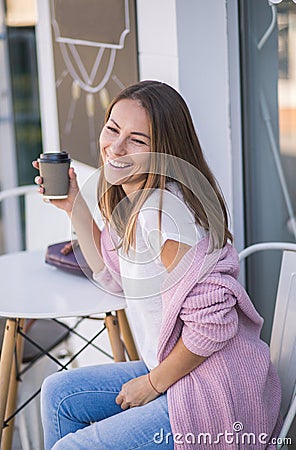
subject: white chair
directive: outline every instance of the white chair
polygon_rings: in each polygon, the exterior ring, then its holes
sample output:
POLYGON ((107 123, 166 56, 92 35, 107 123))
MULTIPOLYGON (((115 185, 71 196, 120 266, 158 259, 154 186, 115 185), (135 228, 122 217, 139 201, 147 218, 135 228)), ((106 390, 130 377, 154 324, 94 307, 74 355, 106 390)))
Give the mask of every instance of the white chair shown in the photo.
POLYGON ((268 250, 281 250, 283 254, 279 279, 272 329, 270 347, 272 361, 278 371, 282 387, 282 397, 281 412, 284 418, 284 422, 278 439, 277 449, 287 449, 286 444, 290 442, 288 434, 296 414, 296 329, 295 325, 296 315, 296 244, 279 242, 269 242, 265 243, 255 244, 243 250, 239 254, 240 261, 257 252, 268 250))

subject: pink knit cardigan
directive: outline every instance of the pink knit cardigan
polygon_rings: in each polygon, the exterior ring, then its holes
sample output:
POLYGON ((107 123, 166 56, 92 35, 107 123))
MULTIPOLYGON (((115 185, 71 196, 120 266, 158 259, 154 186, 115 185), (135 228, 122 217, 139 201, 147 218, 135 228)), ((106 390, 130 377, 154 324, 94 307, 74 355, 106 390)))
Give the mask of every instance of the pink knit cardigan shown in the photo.
MULTIPOLYGON (((158 350, 158 357, 160 362, 169 354, 181 336, 186 347, 192 352, 207 358, 201 365, 170 387, 167 393, 170 420, 176 449, 187 450, 216 448, 220 450, 241 449, 276 449, 272 439, 279 433, 280 421, 279 415, 281 396, 281 390, 278 377, 270 361, 269 347, 260 339, 260 332, 263 322, 245 291, 237 280, 239 269, 237 252, 229 243, 218 253, 208 254, 208 241, 206 237, 185 254, 178 266, 170 273, 163 288, 163 317, 158 350)), ((102 234, 102 251, 107 267, 100 281, 112 284, 114 292, 121 289, 118 256, 111 247, 109 234, 105 228, 102 234)), ((170 437, 163 436, 163 440, 170 437)))

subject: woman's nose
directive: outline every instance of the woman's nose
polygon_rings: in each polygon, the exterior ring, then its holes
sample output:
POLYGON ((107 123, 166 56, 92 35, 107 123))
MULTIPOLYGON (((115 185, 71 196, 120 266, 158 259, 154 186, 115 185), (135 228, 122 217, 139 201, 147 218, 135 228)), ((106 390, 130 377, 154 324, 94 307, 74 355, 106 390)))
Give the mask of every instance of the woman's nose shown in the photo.
POLYGON ((117 138, 111 143, 110 148, 111 152, 115 155, 121 155, 125 154, 126 150, 125 149, 125 143, 123 139, 119 138, 117 138))

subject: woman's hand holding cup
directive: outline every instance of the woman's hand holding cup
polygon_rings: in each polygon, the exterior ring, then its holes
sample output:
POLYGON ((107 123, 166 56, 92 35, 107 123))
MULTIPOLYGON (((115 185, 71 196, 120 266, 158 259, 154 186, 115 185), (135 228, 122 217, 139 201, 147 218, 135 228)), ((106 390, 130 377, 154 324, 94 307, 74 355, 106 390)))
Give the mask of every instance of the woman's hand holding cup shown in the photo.
MULTIPOLYGON (((40 174, 35 177, 35 182, 39 187, 38 192, 44 196, 44 201, 48 201, 57 207, 63 210, 69 214, 72 212, 75 201, 79 193, 79 187, 77 181, 77 176, 75 172, 74 168, 70 167, 68 170, 69 182, 69 186, 67 196, 62 196, 65 198, 55 198, 53 197, 49 198, 45 194, 45 189, 43 183, 43 179, 40 174)), ((32 164, 35 169, 40 170, 40 165, 38 161, 33 161, 32 164)))

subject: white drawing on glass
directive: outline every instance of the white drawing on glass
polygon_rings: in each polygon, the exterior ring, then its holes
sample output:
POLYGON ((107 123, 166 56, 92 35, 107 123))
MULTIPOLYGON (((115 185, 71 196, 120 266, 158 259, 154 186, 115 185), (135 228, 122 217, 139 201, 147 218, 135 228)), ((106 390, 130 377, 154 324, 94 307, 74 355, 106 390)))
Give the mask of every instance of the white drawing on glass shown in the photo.
POLYGON ((97 153, 96 136, 94 119, 95 111, 95 104, 94 95, 99 93, 99 100, 104 110, 110 101, 106 87, 107 82, 111 79, 122 89, 124 85, 115 74, 112 74, 116 57, 116 52, 124 49, 125 39, 130 31, 130 16, 128 0, 101 0, 99 8, 97 0, 84 0, 79 2, 71 0, 51 0, 51 10, 54 39, 59 46, 66 69, 61 73, 56 82, 57 89, 68 74, 72 77, 71 101, 64 130, 64 134, 70 134, 77 104, 81 94, 81 90, 85 91, 86 95, 85 107, 89 125, 90 154, 95 157, 97 153), (121 21, 112 21, 112 14, 121 9, 124 13, 121 21), (84 58, 86 52, 90 54, 89 48, 93 48, 93 58, 90 65, 84 58), (110 37, 105 39, 109 32, 110 37), (71 14, 66 13, 71 9, 71 14), (117 30, 114 24, 117 23, 117 30))

